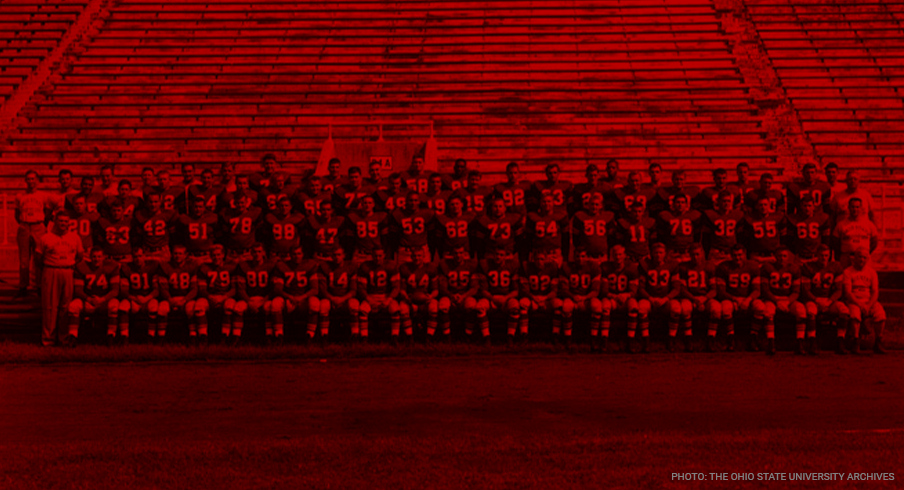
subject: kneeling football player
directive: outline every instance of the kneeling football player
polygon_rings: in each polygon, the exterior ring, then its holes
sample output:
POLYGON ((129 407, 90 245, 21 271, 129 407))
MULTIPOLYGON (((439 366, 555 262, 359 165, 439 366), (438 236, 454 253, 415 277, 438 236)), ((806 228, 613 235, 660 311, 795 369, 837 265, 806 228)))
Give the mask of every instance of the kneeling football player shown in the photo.
POLYGON ((197 266, 193 261, 188 259, 186 247, 182 245, 174 245, 171 251, 171 259, 161 265, 161 271, 160 290, 162 299, 159 303, 158 310, 158 327, 156 339, 161 343, 165 338, 169 314, 173 311, 183 311, 188 320, 190 341, 197 341, 197 327, 199 323, 196 314, 201 313, 206 314, 207 307, 205 299, 198 300, 198 291, 197 266), (202 308, 196 311, 196 306, 199 300, 202 304, 202 308))

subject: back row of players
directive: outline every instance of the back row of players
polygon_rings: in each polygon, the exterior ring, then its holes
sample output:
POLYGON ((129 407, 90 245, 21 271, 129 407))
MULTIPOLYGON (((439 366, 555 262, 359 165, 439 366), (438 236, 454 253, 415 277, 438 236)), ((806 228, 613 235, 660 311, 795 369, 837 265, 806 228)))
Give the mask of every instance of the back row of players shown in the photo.
MULTIPOLYGON (((165 171, 145 180, 139 198, 123 180, 114 194, 98 197, 84 178, 81 190, 65 197, 71 229, 80 235, 93 257, 77 267, 76 298, 70 309, 73 331, 88 302, 108 306, 109 334, 127 335, 129 314, 145 310, 154 318, 148 334, 164 336, 170 310, 182 310, 190 317, 192 335, 207 337, 207 312, 213 307, 224 311, 223 336, 240 337, 246 315, 262 319, 267 335, 281 339, 287 314, 304 316, 309 338, 328 333, 330 312, 341 309, 350 313, 352 336, 367 337, 370 312, 387 311, 392 335, 412 334, 412 323, 421 324, 427 336, 450 333, 449 311, 463 311, 467 333, 489 338, 488 312, 498 308, 507 315, 509 338, 526 334, 531 311, 552 315, 554 336, 571 337, 574 311, 587 311, 594 348, 605 348, 612 312, 624 309, 629 339, 640 337, 642 350, 648 349, 649 317, 661 309, 672 340, 680 329, 688 340, 693 312, 706 316, 708 350, 721 324, 733 348, 733 319, 738 311, 751 313, 755 331, 765 331, 768 353, 774 352, 774 320, 777 310, 795 318, 799 350, 815 351, 816 314, 831 314, 837 325, 840 352, 846 333, 855 345, 861 319, 872 318, 879 339, 885 316, 876 300, 878 286, 874 271, 865 263, 879 236, 869 217, 872 200, 860 188, 856 172, 848 172, 847 187, 839 190, 815 178, 815 166, 804 166, 802 179, 788 184, 786 193, 772 189, 772 176, 763 173, 758 186, 740 181, 729 185, 726 170, 715 170, 713 185, 702 190, 685 184, 684 172, 674 171, 671 186, 643 185, 634 171, 621 183, 611 161, 602 180, 595 165, 587 166, 587 182, 576 185, 560 180, 558 165, 548 165, 544 182, 522 183, 517 163, 507 166, 507 182, 489 188, 481 185, 481 175, 458 162, 453 175, 425 174, 422 159, 416 156, 409 170, 382 180, 378 163, 369 168, 370 180, 353 166, 345 179, 338 178, 339 162, 331 162, 329 175, 309 178, 297 189, 268 157, 260 174, 236 177, 230 188, 230 167, 224 166, 219 186, 210 170, 194 185, 191 165, 182 167, 187 186, 172 186, 165 171), (89 282, 96 286, 102 268, 107 289, 85 291, 89 282), (117 264, 122 263, 123 290, 114 286, 117 264), (846 271, 833 257, 857 257, 846 271)), ((749 170, 743 163, 737 167, 739 178, 749 170)))

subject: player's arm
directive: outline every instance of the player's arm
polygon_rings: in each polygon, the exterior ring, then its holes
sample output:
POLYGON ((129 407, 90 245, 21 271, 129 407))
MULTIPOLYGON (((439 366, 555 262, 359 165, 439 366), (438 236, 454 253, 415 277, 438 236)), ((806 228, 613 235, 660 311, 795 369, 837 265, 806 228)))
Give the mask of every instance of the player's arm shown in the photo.
POLYGON ((281 267, 277 269, 278 272, 273 279, 273 288, 272 295, 274 298, 279 297, 283 297, 289 299, 291 299, 289 294, 285 293, 285 276, 284 278, 285 271, 281 267))
POLYGON ((791 293, 788 298, 789 302, 792 303, 796 302, 800 296, 801 286, 801 282, 800 278, 796 278, 792 283, 791 293))
POLYGON ((158 288, 160 292, 160 296, 164 301, 168 301, 171 297, 169 289, 169 284, 168 279, 162 275, 158 277, 158 288))
POLYGON ((828 300, 832 303, 840 301, 844 293, 844 288, 843 275, 839 275, 835 280, 833 284, 833 290, 831 295, 828 300))
MULTIPOLYGON (((359 286, 359 283, 356 276, 349 280, 347 293, 337 298, 339 303, 344 303, 358 294, 359 286)), ((366 287, 360 287, 363 291, 362 290, 362 294, 366 294, 366 287)))
POLYGON ((358 275, 356 280, 358 296, 360 300, 368 300, 367 289, 368 280, 367 275, 365 270, 362 274, 358 275))
POLYGON ((835 226, 832 232, 830 241, 830 245, 836 258, 841 256, 842 235, 840 223, 835 225, 835 226))
POLYGON ((603 299, 604 298, 610 298, 614 295, 611 294, 609 281, 607 276, 602 273, 599 279, 599 284, 598 288, 599 298, 603 299))
POLYGON ((191 277, 189 290, 185 297, 185 302, 190 301, 198 297, 198 279, 197 274, 193 274, 191 277))
POLYGON ((812 282, 810 278, 804 275, 802 275, 800 282, 800 300, 804 302, 814 302, 818 299, 812 294, 812 282))
POLYGON ((462 299, 475 296, 478 292, 480 287, 480 274, 475 273, 470 275, 469 282, 469 289, 461 294, 462 299))
POLYGON ((678 297, 682 289, 680 279, 678 274, 674 274, 671 278, 670 283, 671 289, 665 297, 668 301, 677 297, 678 297))
MULTIPOLYGON (((752 301, 759 298, 762 293, 762 281, 760 276, 756 276, 752 279, 752 283, 748 297, 747 295, 747 300, 752 301)), ((768 284, 766 288, 768 290, 768 284)))
POLYGON ((647 279, 645 274, 640 277, 638 281, 638 285, 637 296, 643 299, 651 299, 651 295, 648 292, 646 287, 647 279))
POLYGON ((770 282, 769 277, 761 273, 760 278, 760 286, 761 294, 764 299, 775 303, 776 299, 774 295, 770 286, 770 282))
POLYGON ((316 272, 309 277, 310 286, 306 292, 295 298, 297 302, 301 303, 308 300, 312 297, 314 297, 319 293, 321 280, 321 276, 316 272))
POLYGON ((235 281, 236 293, 238 299, 247 302, 251 300, 247 293, 246 284, 246 279, 244 274, 238 274, 235 281))
POLYGON ((400 274, 397 269, 393 274, 390 279, 391 286, 392 288, 388 296, 389 299, 395 299, 399 297, 401 292, 401 283, 400 274))
POLYGON ((75 274, 73 285, 73 297, 80 299, 84 301, 88 301, 87 295, 85 291, 85 281, 81 274, 75 274))
POLYGON ((99 300, 99 304, 107 304, 111 300, 120 296, 120 287, 121 283, 120 274, 118 270, 110 279, 110 291, 99 300))

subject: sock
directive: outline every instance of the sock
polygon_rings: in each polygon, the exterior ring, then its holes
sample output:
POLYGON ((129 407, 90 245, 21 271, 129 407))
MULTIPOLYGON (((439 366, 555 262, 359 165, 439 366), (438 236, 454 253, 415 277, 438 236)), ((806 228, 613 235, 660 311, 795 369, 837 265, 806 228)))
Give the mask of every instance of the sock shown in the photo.
POLYGON ((410 337, 413 336, 413 324, 410 315, 405 315, 400 317, 401 327, 405 334, 410 337))
POLYGON ((236 315, 233 322, 232 327, 232 336, 237 337, 241 337, 242 332, 243 328, 244 318, 240 315, 236 315))
POLYGON ((692 321, 690 316, 686 318, 681 318, 681 325, 684 337, 692 337, 693 334, 692 329, 692 321))
POLYGON ((805 319, 797 319, 795 324, 796 332, 796 339, 800 340, 804 339, 806 335, 806 327, 807 327, 805 319))
POLYGON ((767 339, 774 339, 775 335, 774 334, 774 317, 772 318, 765 318, 764 321, 766 336, 767 339))
POLYGON ((734 335, 735 331, 734 330, 734 321, 733 317, 729 316, 730 317, 724 318, 722 320, 726 330, 727 335, 734 335))
POLYGON ((278 337, 284 336, 284 315, 280 310, 279 312, 273 312, 274 335, 278 337))
POLYGON ((600 328, 599 333, 600 337, 604 338, 608 338, 611 323, 611 319, 610 315, 602 315, 599 322, 600 328))
POLYGON ((836 333, 838 338, 845 338, 848 327, 849 321, 849 316, 841 316, 835 321, 837 322, 836 327, 836 333))
POLYGON ((635 338, 637 329, 638 317, 637 313, 629 313, 627 322, 628 338, 632 339, 635 338))
POLYGON ((519 316, 518 314, 510 314, 508 318, 507 327, 507 337, 514 337, 518 328, 519 316))
POLYGON ((707 335, 710 337, 714 337, 716 336, 719 323, 719 319, 717 318, 710 317, 707 327, 707 335))
MULTIPOLYGON (((640 329, 641 333, 641 337, 645 338, 649 338, 649 319, 648 315, 643 317, 639 318, 640 329)), ((671 326, 672 322, 671 321, 669 327, 671 331, 671 326)), ((676 330, 677 330, 677 325, 675 326, 676 330)))
POLYGON ((391 332, 393 336, 399 336, 401 328, 401 321, 400 316, 398 312, 391 314, 390 319, 390 326, 391 332))

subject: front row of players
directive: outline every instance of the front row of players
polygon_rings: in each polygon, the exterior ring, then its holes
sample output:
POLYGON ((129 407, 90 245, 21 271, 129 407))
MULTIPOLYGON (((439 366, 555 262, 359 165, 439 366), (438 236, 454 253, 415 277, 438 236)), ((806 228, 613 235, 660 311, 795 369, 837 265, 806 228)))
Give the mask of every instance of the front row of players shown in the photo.
POLYGON ((199 264, 189 257, 184 246, 174 246, 170 261, 159 263, 138 247, 130 263, 122 264, 106 259, 101 248, 93 248, 89 259, 76 267, 74 299, 69 308, 69 342, 74 344, 83 315, 106 315, 108 340, 128 341, 129 326, 139 314, 146 315, 150 340, 165 339, 169 315, 179 313, 187 317, 191 340, 207 342, 209 315, 220 319, 222 340, 237 344, 246 323, 261 324, 268 339, 281 343, 288 323, 302 327, 305 341, 329 336, 331 317, 347 318, 353 340, 367 340, 371 315, 384 312, 389 318, 390 339, 413 338, 416 329, 426 340, 451 337, 453 316, 464 328, 463 335, 489 343, 491 313, 505 317, 507 340, 527 339, 529 320, 539 316, 551 319, 552 339, 569 343, 576 315, 589 322, 588 332, 593 351, 606 351, 613 318, 623 319, 627 336, 626 351, 648 352, 651 318, 666 324, 670 351, 681 331, 686 350, 690 350, 694 317, 706 325, 705 350, 713 352, 720 327, 726 336, 726 350, 734 350, 735 317, 751 318, 748 350, 760 350, 763 335, 767 354, 775 354, 775 318, 781 313, 796 324, 796 353, 816 353, 816 324, 820 316, 835 325, 838 354, 859 350, 860 324, 870 319, 875 336, 874 351, 884 352, 881 341, 886 316, 878 300, 878 278, 865 249, 853 252, 848 269, 831 260, 831 251, 823 244, 814 260, 799 266, 788 248, 778 248, 771 263, 747 259, 745 248, 736 245, 718 267, 707 261, 702 247, 695 243, 690 249, 690 260, 679 264, 668 260, 666 247, 658 242, 638 264, 629 261, 622 245, 611 247, 608 262, 598 263, 579 249, 574 262, 561 264, 557 253, 540 252, 522 266, 503 249, 492 251, 483 261, 475 261, 462 246, 435 265, 425 247, 409 250, 412 260, 398 267, 377 247, 363 264, 346 259, 344 249, 336 247, 328 261, 307 259, 301 247, 295 247, 284 260, 268 260, 262 244, 252 246, 249 259, 235 264, 227 262, 223 246, 214 246, 209 261, 199 264))

